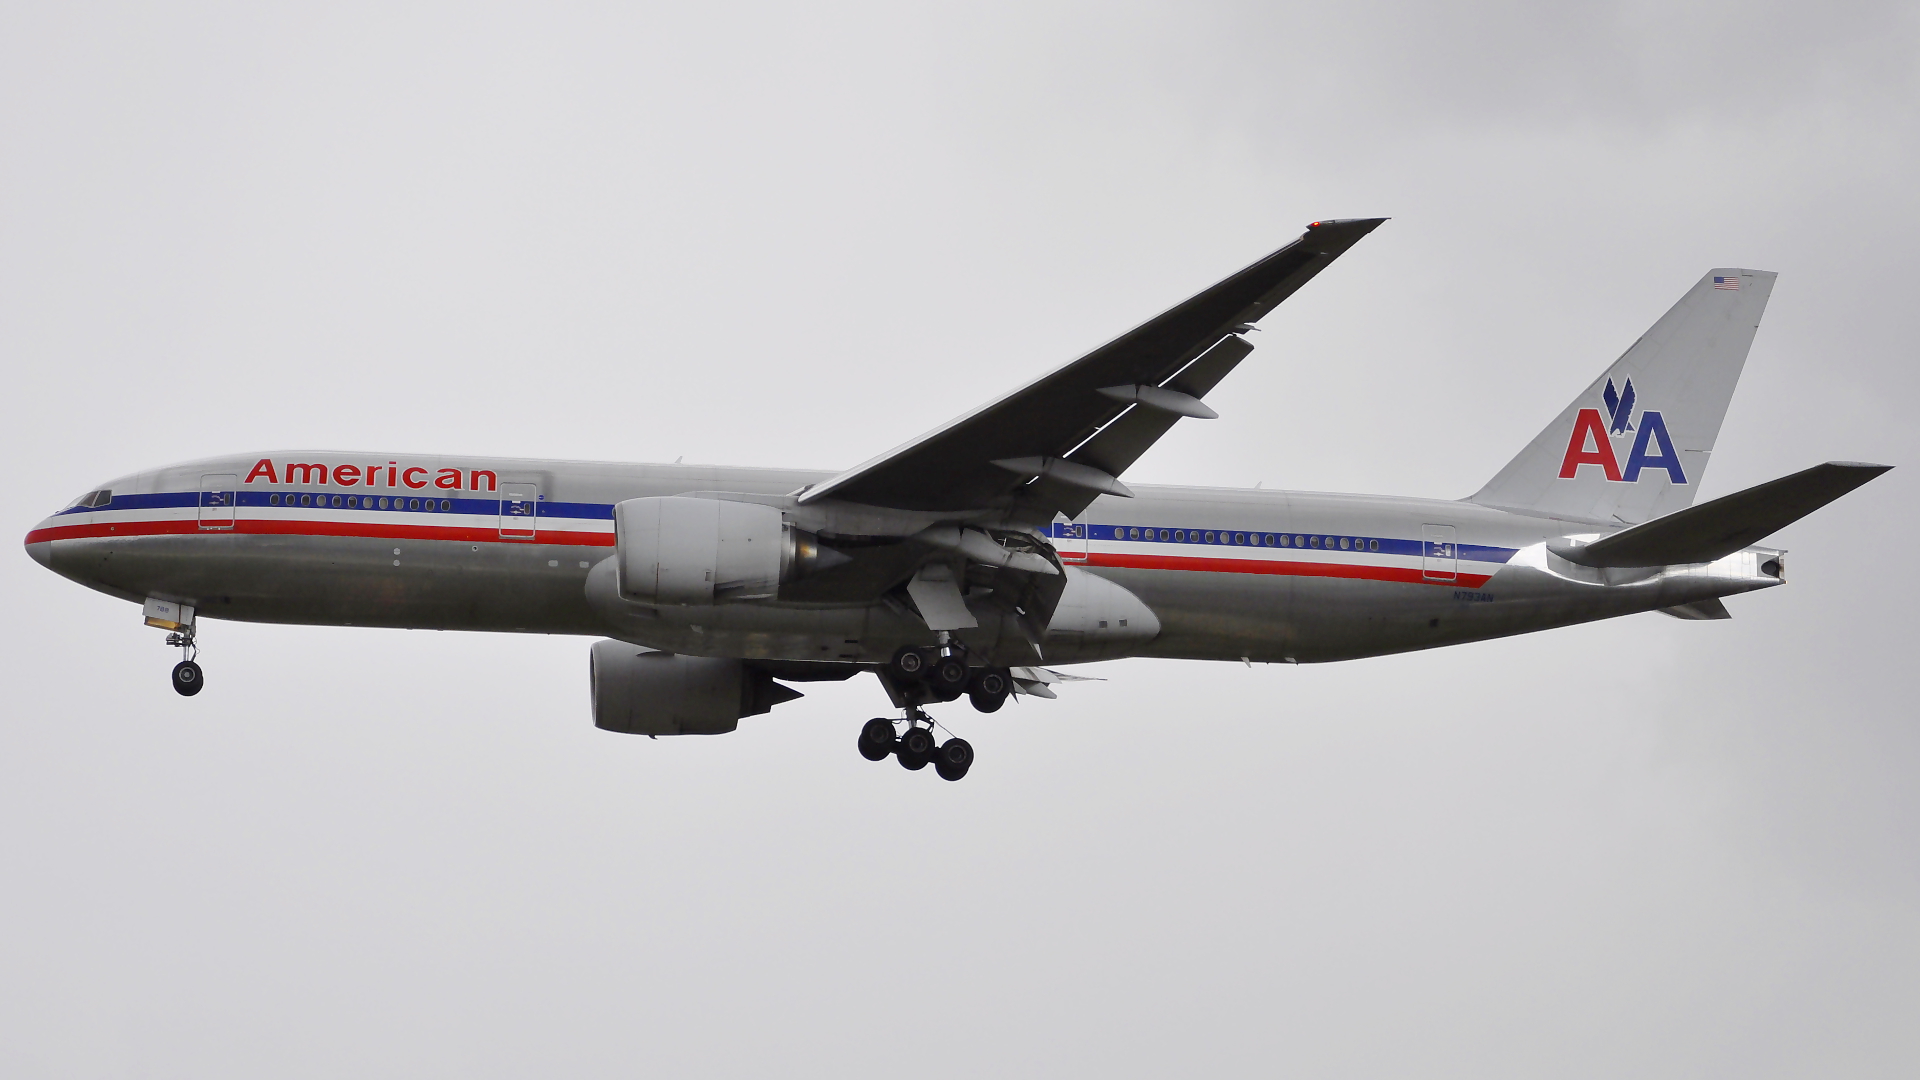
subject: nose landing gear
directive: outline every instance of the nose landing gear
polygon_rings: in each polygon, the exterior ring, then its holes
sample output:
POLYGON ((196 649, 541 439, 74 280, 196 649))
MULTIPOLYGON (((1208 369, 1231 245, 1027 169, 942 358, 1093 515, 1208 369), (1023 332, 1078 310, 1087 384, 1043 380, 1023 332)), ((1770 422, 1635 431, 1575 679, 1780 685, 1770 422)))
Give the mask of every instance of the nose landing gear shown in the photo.
POLYGON ((937 744, 930 717, 917 707, 910 707, 905 721, 906 729, 895 736, 895 721, 885 718, 872 718, 863 726, 858 741, 859 753, 868 760, 877 762, 894 755, 902 767, 916 772, 931 764, 942 779, 954 782, 964 777, 973 763, 974 753, 970 744, 956 736, 937 744))
POLYGON ((173 667, 171 677, 173 687, 178 694, 188 697, 198 694, 204 685, 204 674, 197 662, 197 647, 191 632, 168 634, 165 644, 183 649, 183 659, 173 667))

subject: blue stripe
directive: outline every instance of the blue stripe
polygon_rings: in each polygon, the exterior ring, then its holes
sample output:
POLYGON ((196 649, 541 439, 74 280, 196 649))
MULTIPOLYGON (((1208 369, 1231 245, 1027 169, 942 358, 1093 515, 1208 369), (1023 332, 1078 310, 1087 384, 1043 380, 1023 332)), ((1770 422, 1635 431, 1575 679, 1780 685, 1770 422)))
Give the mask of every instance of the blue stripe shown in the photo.
MULTIPOLYGON (((501 513, 501 499, 446 498, 415 493, 404 495, 367 495, 354 493, 358 506, 346 508, 343 494, 341 508, 390 513, 396 511, 497 515, 501 513), (409 499, 419 499, 425 509, 406 510, 409 499), (384 510, 378 507, 377 500, 384 497, 395 503, 384 510), (451 502, 448 510, 439 509, 441 502, 451 502)), ((191 508, 201 505, 202 492, 169 492, 149 494, 116 494, 107 505, 97 507, 77 506, 60 511, 56 516, 91 512, 191 508)), ((550 502, 542 500, 538 507, 538 518, 613 520, 613 505, 575 502, 550 502)), ((244 490, 237 493, 236 502, 240 507, 274 507, 273 497, 279 497, 282 504, 295 507, 301 494, 327 500, 330 508, 333 492, 311 489, 295 490, 244 490)))
MULTIPOLYGON (((1264 530, 1248 535, 1259 539, 1257 544, 1233 544, 1234 531, 1197 529, 1184 526, 1128 526, 1089 524, 1083 526, 1089 540, 1210 546, 1272 547, 1287 550, 1304 546, 1311 550, 1311 538, 1319 536, 1324 551, 1330 538, 1336 551, 1342 534, 1269 533, 1264 530), (1133 538, 1127 530, 1138 528, 1142 536, 1133 538), (1289 538, 1286 546, 1279 543, 1282 534, 1289 538), (1170 539, 1176 531, 1186 539, 1170 539)), ((350 508, 375 512, 450 513, 491 516, 501 514, 501 499, 446 498, 421 495, 356 495, 361 506, 350 508), (433 506, 426 509, 405 510, 405 501, 416 498, 433 506), (398 504, 384 510, 377 508, 377 499, 384 496, 398 504), (437 509, 442 501, 452 503, 447 511, 437 509)), ((115 495, 105 507, 69 507, 58 515, 109 510, 137 510, 196 507, 200 504, 201 492, 175 492, 137 495, 115 495)), ((611 521, 614 504, 550 501, 540 501, 537 517, 546 518, 611 521)), ((1356 541, 1365 552, 1416 557, 1428 555, 1428 544, 1422 540, 1344 534, 1350 543, 1356 541)), ((243 507, 271 507, 273 495, 281 498, 283 506, 305 494, 330 500, 334 492, 311 489, 243 490, 237 493, 237 504, 243 507)), ((1506 563, 1518 549, 1493 546, 1458 544, 1458 558, 1481 563, 1506 563)), ((1055 539, 1068 538, 1076 526, 1054 522, 1048 534, 1055 539)))
MULTIPOLYGON (((1219 530, 1197 529, 1185 526, 1126 526, 1095 524, 1076 526, 1055 522, 1048 533, 1055 539, 1069 538, 1075 528, 1084 529, 1086 539, 1191 546, 1223 546, 1273 548, 1283 550, 1314 549, 1313 540, 1319 539, 1319 550, 1342 550, 1338 545, 1343 538, 1365 553, 1422 557, 1428 554, 1428 544, 1423 540, 1341 534, 1219 530), (1247 540, 1236 544, 1234 536, 1244 536, 1247 540), (1137 537, 1131 534, 1136 529, 1141 534, 1137 537)), ((1487 563, 1505 563, 1518 551, 1514 548, 1460 544, 1456 548, 1459 559, 1487 563)))

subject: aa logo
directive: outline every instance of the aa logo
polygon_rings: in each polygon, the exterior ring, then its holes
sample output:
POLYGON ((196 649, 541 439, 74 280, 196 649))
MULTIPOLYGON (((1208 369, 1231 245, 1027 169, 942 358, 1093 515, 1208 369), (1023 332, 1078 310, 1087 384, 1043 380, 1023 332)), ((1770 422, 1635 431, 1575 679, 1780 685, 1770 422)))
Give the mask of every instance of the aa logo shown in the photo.
POLYGON ((1579 410, 1559 474, 1560 478, 1575 478, 1581 465, 1599 465, 1607 481, 1636 483, 1645 470, 1664 470, 1673 484, 1688 484, 1679 456, 1669 435, 1661 411, 1643 410, 1635 424, 1633 415, 1636 393, 1631 378, 1626 379, 1623 389, 1617 391, 1610 377, 1603 393, 1606 415, 1593 407, 1579 410), (1612 438, 1632 433, 1633 440, 1624 471, 1619 465, 1612 438))

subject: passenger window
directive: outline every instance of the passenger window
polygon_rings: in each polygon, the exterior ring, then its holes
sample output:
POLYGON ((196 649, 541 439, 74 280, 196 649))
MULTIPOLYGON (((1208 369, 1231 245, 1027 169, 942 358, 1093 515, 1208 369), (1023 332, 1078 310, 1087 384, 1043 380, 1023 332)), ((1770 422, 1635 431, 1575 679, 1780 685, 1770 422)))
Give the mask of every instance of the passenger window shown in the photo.
POLYGON ((1288 546, 1289 537, 1285 534, 1279 535, 1279 546, 1285 547, 1288 546))
POLYGON ((1216 533, 1210 531, 1205 534, 1205 541, 1210 544, 1216 542, 1216 533))
POLYGON ((1346 550, 1350 547, 1350 542, 1348 538, 1342 537, 1339 542, 1339 545, 1342 550, 1346 550))
POLYGON ((407 509, 414 510, 419 510, 419 501, 416 497, 408 500, 409 505, 407 509))
POLYGON ((300 497, 302 507, 311 505, 311 495, 302 494, 300 497))
POLYGON ((277 494, 271 494, 269 497, 269 504, 275 506, 280 505, 281 497, 277 494))
POLYGON ((346 500, 347 506, 349 508, 358 508, 358 496, 348 496, 346 500))
POLYGON ((1379 541, 1376 539, 1368 541, 1369 550, 1375 552, 1380 551, 1379 541))
POLYGON ((441 500, 440 508, 443 512, 451 510, 451 500, 441 500))
POLYGON ((1234 536, 1234 544, 1245 544, 1246 540, 1246 535, 1242 533, 1236 533, 1234 536))
POLYGON ((340 508, 343 504, 343 500, 341 496, 336 495, 331 497, 331 506, 335 508, 340 508))
POLYGON ((1272 546, 1276 543, 1274 534, 1266 534, 1265 539, 1266 546, 1272 546))
POLYGON ((1321 545, 1321 539, 1318 535, 1311 538, 1311 546, 1318 549, 1321 545))
POLYGON ((1184 530, 1175 530, 1174 537, 1175 541, 1180 542, 1184 542, 1186 538, 1184 530))

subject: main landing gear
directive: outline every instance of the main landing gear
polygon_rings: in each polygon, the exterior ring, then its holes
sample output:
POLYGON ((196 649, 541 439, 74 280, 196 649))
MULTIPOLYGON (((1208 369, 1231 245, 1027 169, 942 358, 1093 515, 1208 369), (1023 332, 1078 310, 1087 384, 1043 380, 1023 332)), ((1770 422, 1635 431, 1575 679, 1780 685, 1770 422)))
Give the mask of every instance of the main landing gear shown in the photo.
POLYGON ((198 694, 204 685, 204 674, 197 662, 197 646, 191 631, 170 633, 165 644, 183 649, 183 658, 172 670, 172 686, 178 694, 188 697, 198 694))
POLYGON ((943 780, 956 781, 966 776, 975 758, 970 744, 957 736, 937 744, 929 716, 916 707, 911 707, 905 720, 906 728, 896 735, 895 721, 885 718, 873 718, 863 726, 859 739, 859 752, 870 761, 880 761, 891 755, 896 757, 903 768, 916 772, 931 764, 943 780))
POLYGON ((879 717, 866 722, 859 737, 859 751, 870 761, 880 761, 891 755, 907 770, 916 771, 932 765, 941 778, 955 782, 966 775, 975 759, 972 746, 957 736, 938 743, 932 721, 921 707, 925 703, 952 701, 965 694, 979 712, 996 712, 1012 693, 1012 679, 1007 669, 970 666, 965 649, 942 634, 943 647, 931 648, 904 647, 895 653, 882 677, 896 703, 905 707, 904 722, 879 717), (896 732, 897 723, 906 727, 896 732))
POLYGON ((969 666, 964 653, 955 648, 946 649, 904 647, 897 651, 889 665, 890 673, 898 686, 918 688, 922 700, 951 701, 965 694, 978 711, 990 713, 998 710, 1009 697, 1012 687, 1011 677, 1005 669, 969 666))

